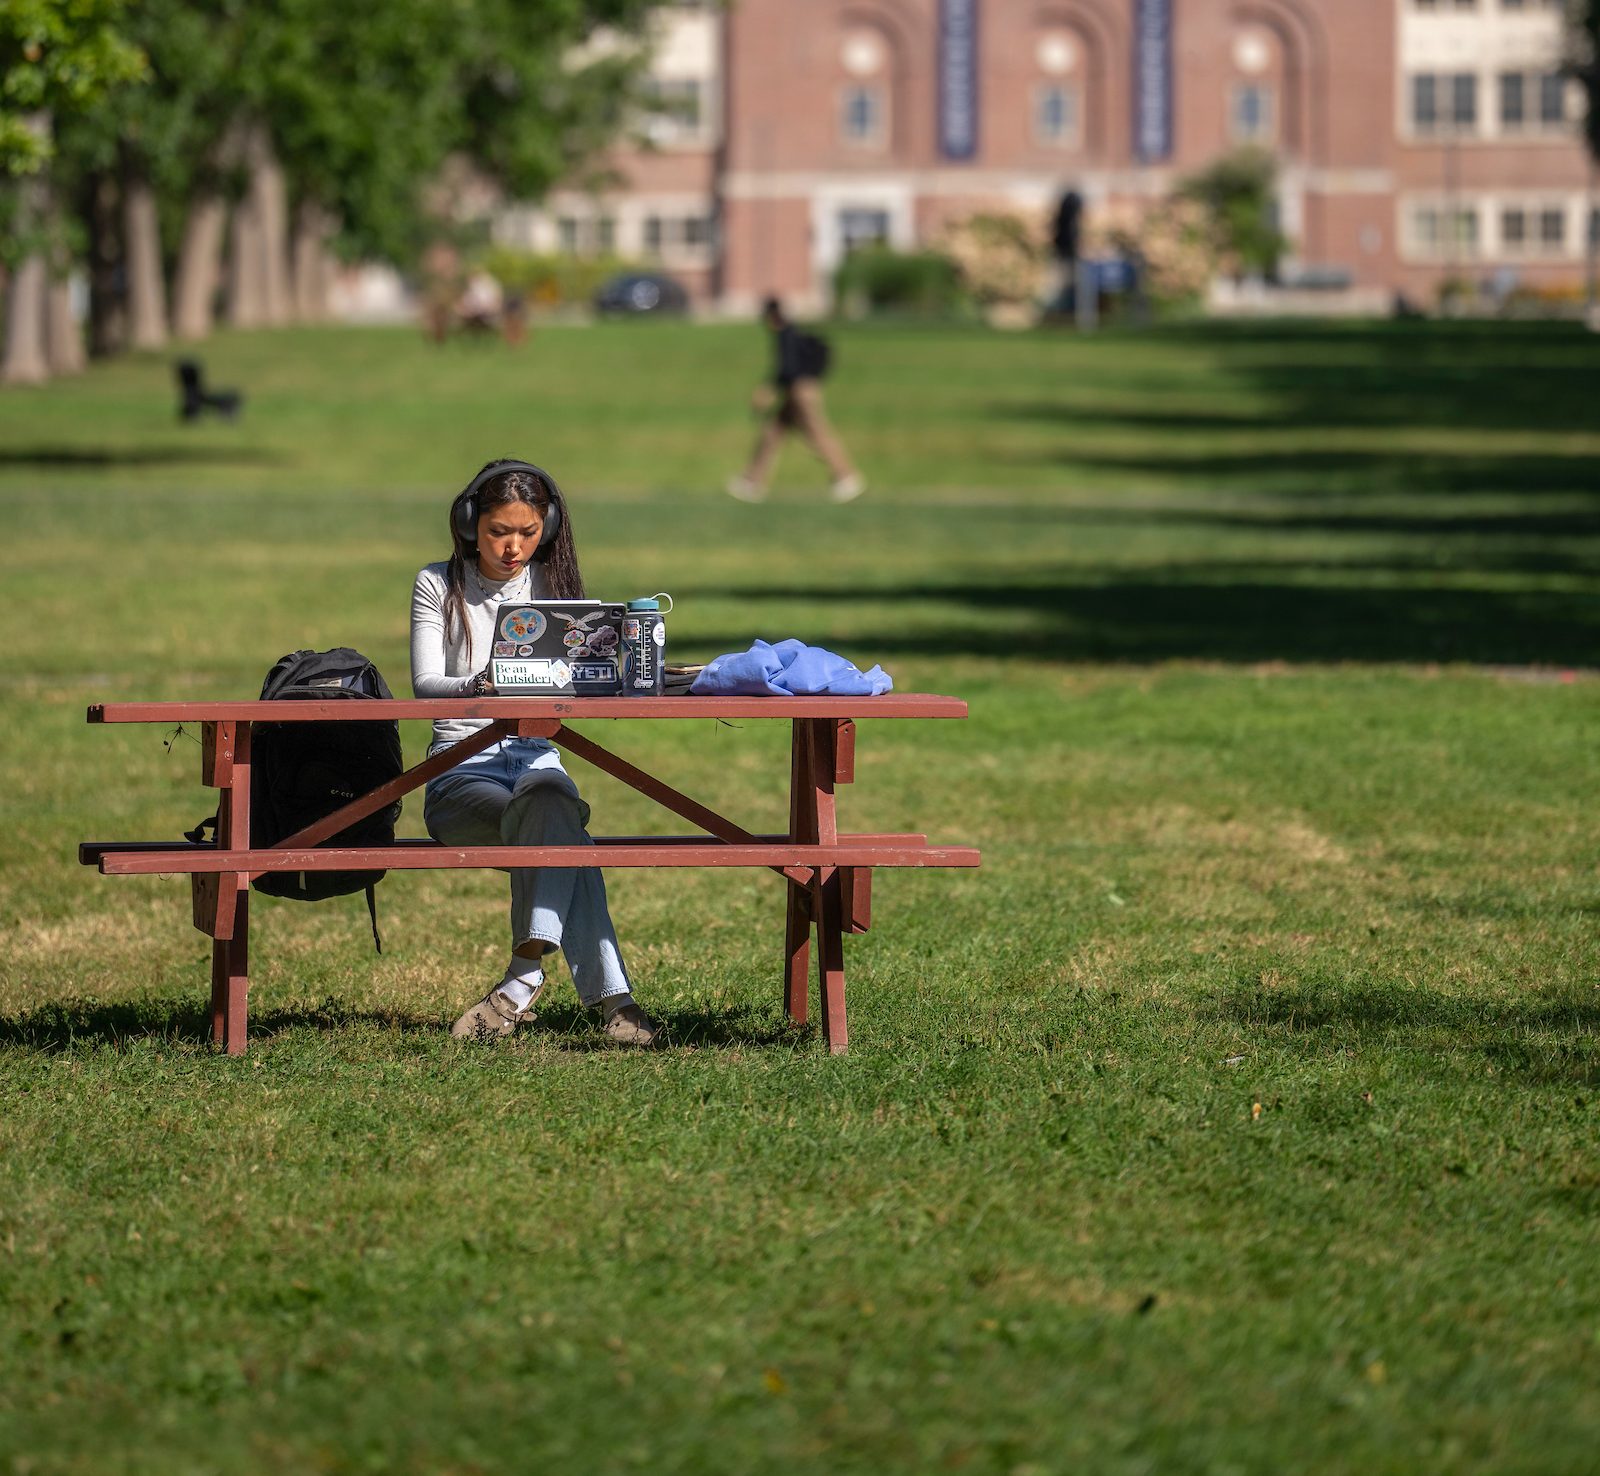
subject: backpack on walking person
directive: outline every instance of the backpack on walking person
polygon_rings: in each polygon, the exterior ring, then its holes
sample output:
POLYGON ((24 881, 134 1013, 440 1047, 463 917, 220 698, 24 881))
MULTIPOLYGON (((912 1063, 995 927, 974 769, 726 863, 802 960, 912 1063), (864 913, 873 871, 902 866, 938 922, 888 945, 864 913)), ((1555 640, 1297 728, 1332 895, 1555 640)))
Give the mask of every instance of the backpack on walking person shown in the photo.
MULTIPOLYGON (((270 848, 360 796, 400 776, 404 768, 398 725, 392 718, 369 721, 327 721, 259 722, 254 726, 251 759, 250 842, 252 849, 270 848)), ((372 661, 351 648, 336 648, 323 652, 300 650, 284 656, 270 669, 261 689, 262 700, 390 699, 392 694, 372 661)), ((265 873, 251 882, 263 894, 311 902, 364 890, 376 945, 382 951, 376 921, 374 889, 385 870, 265 873)), ((392 843, 401 806, 398 799, 319 844, 355 847, 392 843)), ((192 841, 201 842, 208 826, 215 834, 215 814, 186 835, 192 841)))
POLYGON ((827 340, 812 332, 800 331, 797 335, 797 355, 801 373, 805 376, 821 380, 828 374, 832 360, 831 346, 827 340))

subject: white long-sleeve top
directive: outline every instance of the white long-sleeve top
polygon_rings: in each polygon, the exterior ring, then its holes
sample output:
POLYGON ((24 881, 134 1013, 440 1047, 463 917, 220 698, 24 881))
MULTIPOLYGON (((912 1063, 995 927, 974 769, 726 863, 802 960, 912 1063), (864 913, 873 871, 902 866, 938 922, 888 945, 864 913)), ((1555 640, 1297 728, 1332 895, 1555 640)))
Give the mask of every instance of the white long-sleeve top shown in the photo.
MULTIPOLYGON (((425 565, 416 578, 412 598, 410 644, 413 693, 421 699, 469 695, 472 679, 490 659, 497 610, 502 604, 548 599, 543 567, 534 563, 509 581, 498 582, 482 578, 476 569, 469 566, 465 583, 466 626, 447 641, 445 628, 446 562, 425 565)), ((451 719, 435 722, 431 752, 457 742, 488 724, 487 720, 451 719)))

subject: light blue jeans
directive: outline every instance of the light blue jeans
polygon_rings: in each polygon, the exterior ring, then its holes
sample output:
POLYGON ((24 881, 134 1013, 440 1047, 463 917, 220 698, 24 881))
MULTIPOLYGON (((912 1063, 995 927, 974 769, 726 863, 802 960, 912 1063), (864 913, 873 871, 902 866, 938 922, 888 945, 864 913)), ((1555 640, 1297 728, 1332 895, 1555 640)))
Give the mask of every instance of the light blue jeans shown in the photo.
MULTIPOLYGON (((507 739, 462 762, 425 786, 424 822, 430 835, 444 845, 592 846, 586 827, 591 814, 552 744, 542 739, 507 739)), ((536 938, 563 950, 581 1001, 592 1008, 606 997, 629 992, 630 986, 608 909, 603 875, 599 868, 511 868, 511 929, 513 949, 536 938)))

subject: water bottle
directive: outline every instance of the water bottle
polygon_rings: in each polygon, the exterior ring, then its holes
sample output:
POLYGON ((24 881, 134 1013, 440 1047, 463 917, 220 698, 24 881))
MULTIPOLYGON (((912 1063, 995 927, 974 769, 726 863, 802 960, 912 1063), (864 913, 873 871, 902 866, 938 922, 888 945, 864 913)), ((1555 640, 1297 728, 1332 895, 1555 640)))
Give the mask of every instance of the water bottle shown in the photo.
POLYGON ((671 600, 669 595, 659 594, 653 597, 628 601, 622 625, 623 680, 622 695, 632 697, 661 696, 663 691, 666 634, 660 602, 665 599, 670 612, 671 600))

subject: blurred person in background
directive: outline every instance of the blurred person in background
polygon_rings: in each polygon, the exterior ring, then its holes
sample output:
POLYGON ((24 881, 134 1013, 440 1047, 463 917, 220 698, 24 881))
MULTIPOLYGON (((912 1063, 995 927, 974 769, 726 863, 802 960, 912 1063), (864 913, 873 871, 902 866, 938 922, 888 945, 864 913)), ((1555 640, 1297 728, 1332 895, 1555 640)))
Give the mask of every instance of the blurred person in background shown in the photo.
POLYGON ((824 404, 821 380, 827 371, 830 354, 827 342, 796 327, 786 316, 779 300, 770 296, 763 305, 762 320, 773 341, 775 360, 771 383, 758 386, 752 396, 752 406, 763 421, 751 461, 743 473, 729 480, 726 491, 739 500, 758 502, 765 499, 767 482, 786 430, 797 431, 829 469, 832 499, 843 504, 860 496, 867 486, 829 424, 824 404))

